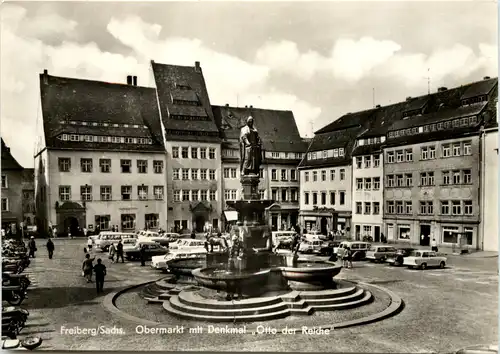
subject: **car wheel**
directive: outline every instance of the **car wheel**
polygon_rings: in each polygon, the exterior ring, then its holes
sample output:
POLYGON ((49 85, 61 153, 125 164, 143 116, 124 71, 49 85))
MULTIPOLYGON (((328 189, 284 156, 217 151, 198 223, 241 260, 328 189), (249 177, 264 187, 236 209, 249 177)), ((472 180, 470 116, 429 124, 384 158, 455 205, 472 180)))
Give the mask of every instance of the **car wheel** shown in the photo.
POLYGON ((427 268, 427 264, 426 263, 422 263, 420 266, 421 271, 422 270, 425 270, 427 268))
POLYGON ((440 264, 440 268, 442 269, 445 268, 445 263, 443 260, 440 264))

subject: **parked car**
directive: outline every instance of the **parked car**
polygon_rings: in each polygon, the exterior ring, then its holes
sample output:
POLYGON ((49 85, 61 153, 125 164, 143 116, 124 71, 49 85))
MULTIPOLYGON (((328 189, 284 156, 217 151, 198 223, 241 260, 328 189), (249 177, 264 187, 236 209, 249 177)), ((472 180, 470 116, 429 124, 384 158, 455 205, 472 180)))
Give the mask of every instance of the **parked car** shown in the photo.
POLYGON ((148 231, 142 233, 139 237, 140 240, 151 241, 157 242, 158 243, 163 246, 169 246, 170 243, 175 241, 181 238, 181 235, 176 233, 166 233, 160 234, 156 232, 148 231))
POLYGON ((338 258, 342 259, 345 251, 348 247, 350 248, 353 256, 352 260, 355 261, 364 260, 366 255, 367 250, 370 248, 371 244, 366 242, 356 241, 343 241, 337 249, 336 253, 338 258))
POLYGON ((95 241, 96 248, 98 248, 105 252, 109 250, 111 243, 118 243, 119 240, 122 240, 126 238, 134 239, 135 241, 135 234, 133 233, 111 232, 107 231, 103 231, 102 233, 101 231, 98 237, 95 241))
POLYGON ((279 245, 281 245, 281 247, 290 247, 293 242, 296 232, 294 231, 276 231, 272 232, 272 239, 273 247, 275 247, 279 245))
POLYGON ((176 259, 181 259, 198 258, 206 256, 207 252, 206 248, 194 248, 190 249, 177 250, 170 252, 165 255, 156 256, 152 257, 151 267, 157 269, 167 269, 167 262, 176 259))
POLYGON ((309 241, 311 240, 306 240, 300 243, 299 247, 298 252, 305 253, 318 253, 321 249, 323 241, 319 240, 315 240, 309 241))
POLYGON ((175 242, 170 244, 169 248, 173 250, 176 249, 183 249, 201 247, 205 248, 205 240, 191 239, 180 239, 175 242))
POLYGON ((320 231, 312 230, 303 235, 306 239, 315 239, 326 240, 329 238, 325 235, 321 234, 321 232, 320 231))
POLYGON ((429 267, 437 267, 444 268, 446 265, 447 258, 443 256, 437 256, 436 252, 424 250, 415 250, 409 256, 404 258, 404 265, 410 268, 416 268, 425 269, 429 267))
POLYGON ((154 256, 167 254, 168 249, 164 247, 153 241, 145 241, 139 240, 134 244, 129 247, 125 245, 123 249, 125 258, 128 260, 140 259, 140 251, 142 246, 146 246, 146 259, 149 259, 154 256))
POLYGON ((326 241, 324 242, 323 242, 319 251, 320 256, 321 255, 330 256, 334 254, 334 249, 339 246, 341 242, 337 241, 326 241))
POLYGON ((490 345, 481 344, 479 345, 475 345, 466 347, 461 349, 456 352, 456 354, 497 354, 498 352, 498 344, 494 344, 490 345))
POLYGON ((385 261, 390 264, 394 266, 402 266, 404 262, 404 258, 409 256, 415 249, 413 248, 401 248, 397 249, 394 255, 390 256, 387 257, 385 261))
POLYGON ((393 256, 396 252, 396 248, 388 246, 376 245, 371 245, 369 249, 366 251, 366 255, 365 258, 371 261, 375 261, 384 262, 387 257, 393 256))

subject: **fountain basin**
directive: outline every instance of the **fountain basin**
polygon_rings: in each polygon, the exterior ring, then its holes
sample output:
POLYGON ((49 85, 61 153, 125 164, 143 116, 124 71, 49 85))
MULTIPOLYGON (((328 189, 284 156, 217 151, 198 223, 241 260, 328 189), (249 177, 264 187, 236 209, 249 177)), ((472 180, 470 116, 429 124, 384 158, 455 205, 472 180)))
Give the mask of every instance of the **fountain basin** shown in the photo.
POLYGON ((237 286, 241 289, 243 294, 256 295, 256 290, 264 290, 266 289, 258 284, 266 284, 270 273, 271 269, 258 270, 254 271, 248 270, 237 270, 227 271, 223 269, 208 267, 210 268, 200 268, 192 271, 192 275, 199 284, 211 289, 228 291, 227 290, 232 287, 237 286))
POLYGON ((180 276, 192 277, 192 271, 196 269, 206 267, 207 260, 206 257, 195 257, 197 258, 179 259, 175 259, 167 262, 168 269, 173 275, 180 276))
POLYGON ((282 276, 287 280, 291 289, 296 290, 318 290, 336 287, 332 279, 341 272, 342 266, 340 265, 329 264, 324 262, 309 262, 299 261, 293 266, 289 266, 281 267, 282 276))

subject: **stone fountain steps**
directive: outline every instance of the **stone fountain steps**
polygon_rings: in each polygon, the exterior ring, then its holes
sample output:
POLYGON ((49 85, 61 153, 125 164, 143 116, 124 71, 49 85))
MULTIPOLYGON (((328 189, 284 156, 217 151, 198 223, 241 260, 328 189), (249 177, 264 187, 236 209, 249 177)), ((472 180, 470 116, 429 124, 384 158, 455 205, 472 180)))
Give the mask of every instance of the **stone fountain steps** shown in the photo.
POLYGON ((177 309, 172 306, 172 298, 170 302, 166 301, 163 304, 164 309, 171 314, 181 318, 195 320, 199 321, 220 322, 245 322, 264 321, 283 318, 291 315, 288 309, 267 313, 260 314, 242 315, 229 315, 225 314, 215 315, 205 315, 193 313, 185 312, 184 309, 180 310, 177 309))
POLYGON ((363 291, 363 298, 352 301, 342 303, 323 305, 314 305, 313 307, 315 311, 326 311, 341 310, 350 309, 362 306, 367 304, 373 301, 373 296, 371 292, 367 291, 363 291))
POLYGON ((197 306, 191 306, 184 303, 180 300, 179 296, 174 296, 170 298, 170 304, 173 309, 192 314, 198 314, 200 315, 224 317, 229 316, 233 317, 236 316, 240 317, 243 316, 257 316, 262 314, 277 313, 288 308, 283 302, 273 304, 265 306, 257 306, 250 308, 240 308, 237 306, 238 300, 233 302, 228 300, 226 308, 205 308, 197 306))
POLYGON ((264 307, 282 303, 281 299, 278 297, 272 297, 252 298, 248 299, 236 300, 233 302, 227 301, 223 301, 208 299, 198 295, 194 292, 181 292, 179 295, 179 301, 186 305, 196 307, 208 308, 215 309, 227 309, 229 304, 231 308, 236 309, 253 308, 264 307))
POLYGON ((339 297, 344 297, 355 293, 358 289, 354 286, 345 288, 337 289, 331 289, 315 291, 297 291, 299 297, 308 301, 316 299, 331 299, 339 297))
MULTIPOLYGON (((335 296, 330 298, 320 298, 304 299, 306 303, 314 307, 318 306, 327 305, 331 305, 338 304, 347 303, 361 299, 365 295, 365 291, 362 289, 357 289, 355 292, 346 296, 339 297, 335 296)), ((302 294, 300 297, 302 298, 302 294)))

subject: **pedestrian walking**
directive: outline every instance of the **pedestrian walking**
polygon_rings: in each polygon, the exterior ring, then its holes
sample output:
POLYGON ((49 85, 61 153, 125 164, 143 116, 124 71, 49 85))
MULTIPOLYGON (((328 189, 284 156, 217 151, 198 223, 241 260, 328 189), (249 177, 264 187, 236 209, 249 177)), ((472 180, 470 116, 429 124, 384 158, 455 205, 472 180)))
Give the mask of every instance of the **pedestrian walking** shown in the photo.
POLYGON ((90 253, 92 251, 93 243, 93 241, 91 237, 88 237, 87 246, 87 247, 90 253))
POLYGON ((92 282, 92 278, 93 262, 95 259, 95 257, 92 258, 91 259, 89 254, 86 254, 85 259, 82 265, 82 275, 87 278, 87 283, 92 282))
POLYGON ((114 257, 116 253, 116 248, 114 244, 112 243, 109 248, 109 254, 108 258, 112 261, 112 263, 116 262, 114 260, 114 257))
POLYGON ((86 227, 83 228, 83 233, 85 237, 87 237, 88 231, 86 227))
POLYGON ((34 258, 35 258, 35 252, 37 251, 36 244, 34 236, 31 236, 30 239, 29 243, 28 241, 29 257, 34 258))
POLYGON ((431 250, 435 252, 438 252, 437 242, 434 237, 431 242, 431 250))
POLYGON ((146 256, 146 245, 142 245, 140 251, 140 256, 141 266, 145 266, 146 256))
POLYGON ((349 247, 347 247, 344 252, 343 257, 343 266, 346 268, 352 268, 352 255, 351 251, 349 247))
POLYGON ((98 293, 103 293, 104 277, 105 279, 106 273, 106 267, 103 263, 102 265, 102 261, 99 257, 99 259, 97 259, 97 263, 93 268, 95 274, 97 295, 98 293))
POLYGON ((117 245, 116 250, 117 259, 116 257, 116 263, 118 263, 120 258, 121 258, 123 264, 124 262, 123 249, 123 245, 121 240, 120 240, 117 245))
POLYGON ((53 241, 49 238, 46 245, 48 253, 49 260, 50 259, 52 259, 55 247, 53 241))

